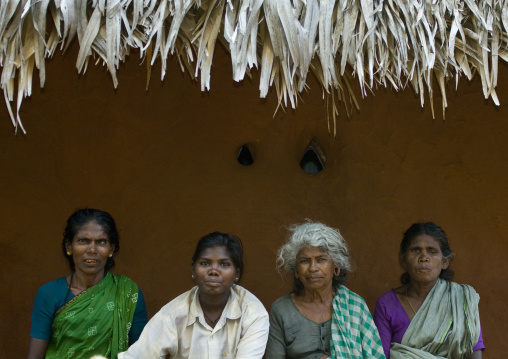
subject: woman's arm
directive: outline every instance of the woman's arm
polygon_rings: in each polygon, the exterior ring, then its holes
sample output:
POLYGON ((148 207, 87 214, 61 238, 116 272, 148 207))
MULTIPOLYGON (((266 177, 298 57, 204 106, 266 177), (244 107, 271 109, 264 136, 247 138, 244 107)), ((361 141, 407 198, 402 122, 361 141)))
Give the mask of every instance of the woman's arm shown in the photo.
POLYGON ((30 337, 29 348, 27 359, 44 359, 46 354, 48 343, 48 341, 43 340, 30 337))
MULTIPOLYGON (((47 350, 49 341, 51 337, 54 314, 61 304, 58 299, 60 294, 68 290, 65 278, 50 282, 40 287, 35 297, 32 311, 28 357, 30 359, 44 358, 47 350)), ((63 294, 61 300, 63 303, 63 294)))
POLYGON ((382 343, 384 352, 386 357, 389 358, 390 354, 390 350, 392 339, 392 332, 389 319, 386 313, 386 309, 379 299, 376 303, 375 312, 373 318, 375 324, 378 330, 379 335, 382 343))
POLYGON ((286 359, 286 348, 282 318, 280 317, 278 312, 276 308, 272 307, 269 319, 270 321, 269 336, 266 351, 266 359, 286 359))
POLYGON ((261 359, 265 353, 266 345, 268 339, 269 323, 268 313, 266 311, 263 307, 256 311, 251 311, 243 313, 242 315, 246 315, 249 319, 249 323, 245 323, 247 328, 237 347, 236 359, 258 358, 261 359), (250 322, 250 318, 254 318, 252 322, 250 322))
POLYGON ((138 340, 129 347, 127 351, 118 354, 118 359, 137 359, 160 358, 168 358, 170 354, 176 355, 178 348, 178 331, 173 318, 168 315, 165 310, 164 306, 159 312, 154 315, 144 328, 138 340))
POLYGON ((471 359, 481 359, 482 357, 482 350, 476 350, 478 351, 474 351, 472 355, 468 358, 471 359))
POLYGON ((131 328, 129 332, 129 346, 136 342, 139 338, 143 330, 147 323, 147 317, 146 306, 143 294, 142 294, 141 290, 138 290, 138 299, 134 314, 131 328))

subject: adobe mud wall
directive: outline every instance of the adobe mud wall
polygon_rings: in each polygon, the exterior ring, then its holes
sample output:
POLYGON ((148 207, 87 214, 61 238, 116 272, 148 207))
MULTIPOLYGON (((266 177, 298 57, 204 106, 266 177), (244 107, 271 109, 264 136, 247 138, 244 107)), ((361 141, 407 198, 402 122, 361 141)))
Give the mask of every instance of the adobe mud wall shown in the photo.
POLYGON ((115 91, 106 68, 90 66, 86 75, 78 75, 75 69, 76 49, 64 57, 59 54, 47 63, 47 81, 43 91, 35 85, 33 97, 24 102, 21 113, 28 135, 14 134, 4 105, 0 106, 0 260, 1 264, 0 358, 18 358, 26 356, 32 304, 37 287, 68 272, 60 247, 65 220, 75 208, 90 206, 111 212, 119 225, 121 246, 114 271, 129 276, 139 284, 145 294, 150 318, 163 304, 191 287, 190 258, 197 239, 214 230, 236 233, 245 244, 247 265, 242 284, 257 295, 267 306, 290 289, 290 277, 283 282, 274 269, 275 252, 287 236, 284 227, 310 218, 339 228, 348 242, 356 268, 347 285, 364 297, 372 310, 379 294, 399 285, 398 246, 403 232, 412 222, 433 220, 447 230, 455 256, 456 282, 472 284, 481 295, 480 310, 487 358, 498 358, 508 351, 505 335, 508 329, 507 251, 508 215, 508 66, 501 64, 498 94, 502 104, 499 108, 483 98, 480 81, 461 81, 457 93, 449 86, 449 107, 443 122, 439 95, 435 97, 436 117, 433 121, 428 104, 422 111, 411 88, 398 94, 384 88, 360 102, 362 108, 347 119, 343 111, 337 121, 337 137, 328 133, 321 90, 312 76, 297 109, 276 110, 277 102, 273 90, 267 100, 258 99, 258 72, 240 84, 232 82, 230 60, 222 49, 216 49, 210 91, 204 94, 173 60, 162 83, 158 66, 153 72, 149 91, 145 93, 146 71, 134 54, 119 70, 119 87, 115 91), (304 150, 314 137, 321 145, 326 157, 325 170, 312 177, 298 166, 304 150), (236 161, 237 149, 248 142, 253 148, 255 163, 244 167, 236 161))

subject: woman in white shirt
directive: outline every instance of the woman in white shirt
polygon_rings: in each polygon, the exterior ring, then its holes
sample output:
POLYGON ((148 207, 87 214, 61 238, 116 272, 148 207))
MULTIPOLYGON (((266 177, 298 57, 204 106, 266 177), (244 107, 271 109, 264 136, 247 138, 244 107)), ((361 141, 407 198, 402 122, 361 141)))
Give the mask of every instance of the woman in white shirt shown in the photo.
POLYGON ((214 231, 200 239, 192 259, 191 273, 196 286, 176 298, 167 304, 148 322, 139 339, 128 351, 119 354, 118 359, 171 358, 190 358, 194 359, 207 358, 262 358, 267 342, 269 325, 268 314, 263 305, 253 294, 236 284, 241 278, 244 266, 243 257, 243 248, 240 240, 235 236, 214 231))

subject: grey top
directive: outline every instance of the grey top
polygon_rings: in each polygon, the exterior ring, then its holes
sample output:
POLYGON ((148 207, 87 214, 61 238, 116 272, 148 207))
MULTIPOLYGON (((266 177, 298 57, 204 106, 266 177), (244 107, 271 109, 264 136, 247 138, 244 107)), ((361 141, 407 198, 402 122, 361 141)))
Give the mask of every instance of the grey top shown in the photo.
POLYGON ((289 358, 290 359, 312 359, 319 358, 323 355, 330 355, 331 323, 331 319, 322 323, 318 323, 308 319, 302 315, 293 302, 289 293, 275 301, 272 305, 270 315, 270 326, 268 343, 265 354, 267 359, 289 358))

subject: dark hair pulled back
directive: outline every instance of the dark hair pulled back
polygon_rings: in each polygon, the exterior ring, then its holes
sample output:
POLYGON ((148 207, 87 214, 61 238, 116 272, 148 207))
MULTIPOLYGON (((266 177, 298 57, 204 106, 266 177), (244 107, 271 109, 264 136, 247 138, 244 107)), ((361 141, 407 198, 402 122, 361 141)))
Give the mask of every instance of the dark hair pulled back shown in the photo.
MULTIPOLYGON (((414 223, 405 231, 400 246, 399 258, 402 260, 406 254, 412 242, 417 236, 425 234, 431 236, 439 243, 443 258, 452 261, 454 254, 449 246, 448 239, 444 230, 436 224, 432 222, 424 222, 422 223, 414 223)), ((448 268, 441 270, 439 277, 447 281, 452 281, 454 273, 453 270, 448 267, 448 268)), ((403 285, 408 284, 411 280, 410 275, 406 272, 402 274, 400 280, 403 285)))
POLYGON ((192 258, 192 265, 194 265, 198 258, 199 258, 203 251, 209 248, 220 247, 224 247, 228 253, 236 269, 239 269, 240 273, 238 279, 240 280, 244 270, 243 247, 241 240, 237 237, 233 235, 219 232, 214 232, 204 236, 199 240, 192 258))
MULTIPOLYGON (((64 230, 63 235, 62 248, 64 255, 68 261, 71 271, 75 271, 75 264, 72 255, 67 255, 66 245, 72 242, 78 231, 85 225, 90 222, 94 222, 101 226, 108 237, 111 245, 114 245, 114 253, 119 252, 119 236, 114 219, 109 213, 101 210, 90 208, 85 208, 83 209, 77 209, 67 220, 67 224, 64 230)), ((108 257, 105 267, 105 273, 115 265, 114 257, 108 257)))

